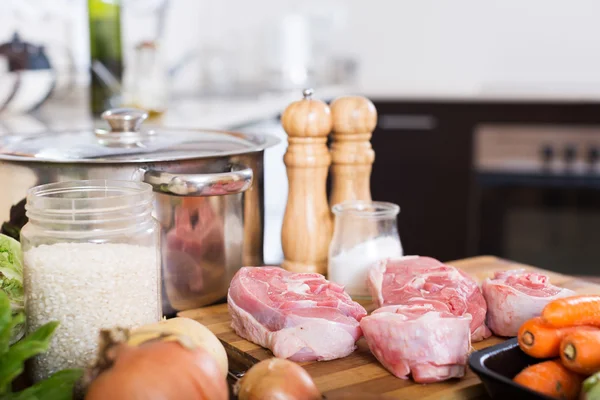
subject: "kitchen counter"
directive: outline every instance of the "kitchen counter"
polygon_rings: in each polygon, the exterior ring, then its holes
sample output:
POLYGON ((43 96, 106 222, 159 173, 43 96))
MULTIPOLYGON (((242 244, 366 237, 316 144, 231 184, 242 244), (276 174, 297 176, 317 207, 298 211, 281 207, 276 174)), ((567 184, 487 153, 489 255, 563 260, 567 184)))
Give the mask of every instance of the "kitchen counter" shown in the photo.
MULTIPOLYGON (((166 126, 181 127, 193 125, 213 129, 232 129, 274 118, 284 111, 291 102, 302 99, 301 89, 293 92, 277 93, 266 93, 253 97, 248 96, 213 98, 183 99, 176 101, 163 118, 161 123, 166 126)), ((328 87, 315 89, 315 98, 329 100, 347 93, 349 88, 344 86, 332 86, 328 87)))
MULTIPOLYGON (((354 84, 322 87, 315 90, 315 98, 330 100, 341 95, 359 94, 375 100, 385 101, 420 102, 439 102, 454 103, 458 102, 551 103, 600 103, 600 88, 593 85, 579 86, 575 85, 507 84, 470 85, 462 83, 451 84, 411 85, 389 82, 384 84, 378 80, 364 80, 354 84)), ((276 117, 283 111, 288 104, 301 98, 300 90, 294 91, 225 97, 195 97, 175 98, 162 118, 147 123, 175 127, 199 127, 209 129, 236 129, 240 127, 276 117)), ((80 129, 88 129, 95 125, 103 126, 103 122, 91 118, 87 109, 87 98, 84 90, 79 90, 72 93, 67 99, 52 99, 42 106, 40 110, 30 115, 0 114, 0 135, 15 132, 41 132, 49 130, 80 129)))
MULTIPOLYGON (((157 125, 180 128, 233 129, 260 121, 277 117, 292 101, 302 99, 301 90, 285 92, 256 94, 256 96, 213 97, 175 98, 171 103, 166 113, 159 119, 147 121, 146 126, 157 125)), ((51 99, 36 112, 29 115, 14 115, 4 114, 0 115, 0 135, 18 132, 34 133, 50 130, 81 129, 89 129, 95 126, 105 126, 101 120, 91 118, 87 106, 87 99, 85 91, 81 90, 72 93, 67 99, 51 99)), ((315 97, 328 100, 349 92, 349 88, 345 86, 331 86, 315 89, 315 97)))
POLYGON ((390 100, 410 102, 430 101, 435 102, 482 102, 539 103, 600 103, 600 85, 553 82, 513 82, 491 82, 482 84, 465 82, 432 82, 428 84, 419 81, 414 84, 396 83, 392 80, 383 81, 374 77, 366 78, 347 88, 348 93, 360 94, 376 100, 390 100))

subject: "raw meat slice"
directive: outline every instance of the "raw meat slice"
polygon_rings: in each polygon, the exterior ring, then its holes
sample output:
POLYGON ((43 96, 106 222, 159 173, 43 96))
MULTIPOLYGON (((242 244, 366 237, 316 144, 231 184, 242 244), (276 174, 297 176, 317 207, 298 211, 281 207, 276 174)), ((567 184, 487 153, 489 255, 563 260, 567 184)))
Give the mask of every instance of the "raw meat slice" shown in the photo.
POLYGON ((468 355, 471 345, 470 315, 456 316, 447 311, 439 311, 432 303, 422 305, 401 305, 385 306, 376 310, 369 316, 363 318, 360 324, 370 349, 375 356, 391 373, 405 380, 411 372, 415 381, 421 383, 435 382, 464 376, 468 355))
POLYGON ((555 286, 550 283, 548 276, 519 269, 496 273, 493 279, 488 278, 482 283, 483 293, 488 306, 487 323, 489 327, 497 336, 516 336, 520 327, 526 320, 540 315, 545 305, 556 298, 571 296, 576 293, 571 290, 555 286))
POLYGON ((228 294, 228 305, 232 320, 232 327, 239 336, 272 350, 275 356, 296 361, 329 360, 347 356, 355 350, 355 343, 362 335, 359 322, 366 314, 365 309, 349 297, 344 291, 343 287, 327 280, 322 275, 315 273, 292 273, 277 267, 243 267, 232 279, 228 294))
POLYGON ((480 289, 476 282, 464 272, 452 266, 444 264, 430 257, 412 256, 407 256, 382 260, 373 265, 369 271, 369 286, 373 299, 379 307, 389 305, 416 305, 431 304, 437 311, 447 311, 456 316, 471 315, 471 340, 475 342, 491 336, 491 332, 485 324, 487 306, 480 289))

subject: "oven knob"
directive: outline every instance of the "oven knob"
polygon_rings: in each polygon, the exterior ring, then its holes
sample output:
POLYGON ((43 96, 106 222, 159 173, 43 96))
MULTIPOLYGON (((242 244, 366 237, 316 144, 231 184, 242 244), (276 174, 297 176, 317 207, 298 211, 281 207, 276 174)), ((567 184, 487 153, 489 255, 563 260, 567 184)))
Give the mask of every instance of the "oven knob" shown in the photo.
POLYGON ((575 160, 576 156, 576 151, 577 153, 575 146, 571 145, 567 145, 564 150, 564 158, 566 163, 571 163, 575 160))
POLYGON ((596 147, 591 147, 588 151, 588 162, 591 164, 595 164, 600 158, 600 150, 596 147))
POLYGON ((542 147, 541 152, 542 159, 544 163, 548 163, 551 162, 554 156, 554 150, 552 146, 550 145, 546 145, 542 147))

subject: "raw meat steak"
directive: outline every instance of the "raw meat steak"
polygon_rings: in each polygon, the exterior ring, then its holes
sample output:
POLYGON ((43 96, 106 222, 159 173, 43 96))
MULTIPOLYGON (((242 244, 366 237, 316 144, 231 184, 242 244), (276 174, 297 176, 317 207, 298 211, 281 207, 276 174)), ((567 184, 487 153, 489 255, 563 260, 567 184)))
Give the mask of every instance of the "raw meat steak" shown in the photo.
POLYGON ((496 273, 493 279, 488 278, 482 283, 483 293, 488 306, 487 323, 494 334, 501 336, 516 336, 520 327, 526 320, 540 315, 545 305, 556 298, 571 296, 576 293, 571 290, 551 285, 546 275, 527 272, 522 269, 499 272, 496 273))
POLYGON ((329 360, 347 356, 354 351, 356 342, 362 335, 359 322, 366 314, 365 309, 349 297, 341 286, 326 280, 322 275, 315 273, 292 273, 277 267, 243 267, 232 279, 228 294, 228 305, 232 320, 232 327, 239 336, 272 350, 275 356, 296 361, 329 360))
POLYGON ((437 311, 431 303, 421 305, 403 305, 385 306, 376 310, 369 316, 362 319, 360 324, 370 349, 377 359, 395 376, 406 379, 410 372, 414 380, 420 383, 430 383, 464 376, 468 355, 471 345, 470 315, 456 316, 447 311, 437 311))
POLYGON ((369 272, 369 286, 373 299, 379 307, 389 305, 410 305, 429 304, 439 311, 447 311, 456 316, 471 315, 471 341, 480 341, 492 335, 485 323, 487 307, 480 289, 476 282, 464 272, 452 266, 444 264, 430 257, 410 256, 396 258, 383 260, 373 265, 369 272))

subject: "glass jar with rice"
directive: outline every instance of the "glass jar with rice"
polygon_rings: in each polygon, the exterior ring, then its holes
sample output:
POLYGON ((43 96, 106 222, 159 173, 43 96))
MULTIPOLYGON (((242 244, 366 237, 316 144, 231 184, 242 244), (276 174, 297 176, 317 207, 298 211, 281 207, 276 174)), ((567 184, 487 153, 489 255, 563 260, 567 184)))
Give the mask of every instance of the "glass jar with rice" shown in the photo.
POLYGON ((95 359, 99 332, 103 328, 138 326, 159 321, 161 317, 160 280, 160 230, 156 221, 152 216, 153 194, 151 186, 142 182, 91 180, 56 183, 34 187, 28 191, 26 208, 29 221, 21 233, 24 261, 25 308, 29 333, 51 320, 60 322, 48 352, 35 358, 32 367, 33 380, 38 381, 61 369, 85 367, 95 359))

